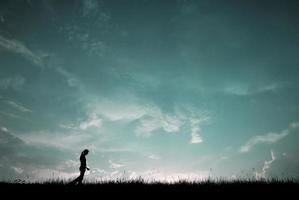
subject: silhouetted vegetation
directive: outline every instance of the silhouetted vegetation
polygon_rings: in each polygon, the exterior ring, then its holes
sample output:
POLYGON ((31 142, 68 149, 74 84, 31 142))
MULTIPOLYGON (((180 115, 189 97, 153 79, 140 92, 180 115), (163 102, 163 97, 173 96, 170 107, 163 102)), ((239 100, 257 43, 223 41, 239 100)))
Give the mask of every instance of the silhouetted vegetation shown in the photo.
POLYGON ((145 194, 153 197, 159 193, 175 196, 180 194, 197 195, 206 195, 210 196, 228 194, 237 195, 237 193, 244 193, 244 195, 253 197, 262 195, 264 196, 287 195, 296 194, 299 189, 299 181, 294 179, 286 179, 282 180, 276 179, 258 181, 238 180, 228 181, 223 179, 215 180, 208 180, 199 182, 195 182, 184 180, 172 183, 148 182, 140 178, 135 180, 126 180, 120 179, 108 181, 89 182, 85 182, 81 185, 75 185, 69 184, 69 181, 61 180, 51 180, 43 182, 14 182, 16 181, 8 182, 0 182, 1 191, 7 192, 18 191, 17 195, 22 194, 22 195, 34 193, 34 194, 38 193, 44 195, 62 195, 78 197, 78 195, 103 195, 129 197, 132 195, 141 194, 145 194))

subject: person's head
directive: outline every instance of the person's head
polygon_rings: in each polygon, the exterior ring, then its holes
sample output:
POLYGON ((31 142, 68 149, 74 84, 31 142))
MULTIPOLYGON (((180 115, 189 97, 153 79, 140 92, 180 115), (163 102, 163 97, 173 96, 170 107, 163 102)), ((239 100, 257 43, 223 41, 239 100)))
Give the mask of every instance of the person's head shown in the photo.
POLYGON ((86 149, 84 150, 83 150, 82 154, 86 155, 90 152, 88 151, 90 150, 86 149))

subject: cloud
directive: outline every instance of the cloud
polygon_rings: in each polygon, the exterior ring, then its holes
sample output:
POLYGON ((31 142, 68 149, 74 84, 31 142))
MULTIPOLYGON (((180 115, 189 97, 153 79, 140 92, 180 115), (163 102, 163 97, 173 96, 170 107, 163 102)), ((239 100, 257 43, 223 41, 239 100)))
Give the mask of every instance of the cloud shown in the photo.
MULTIPOLYGON (((102 116, 106 119, 113 122, 118 121, 131 121, 136 120, 140 118, 148 112, 148 108, 139 104, 135 103, 134 97, 130 97, 133 98, 131 102, 114 100, 112 99, 104 99, 94 103, 88 108, 88 112, 90 113, 94 113, 98 115, 102 116)), ((123 97, 126 98, 131 98, 129 97, 123 97)))
POLYGON ((18 174, 22 174, 24 171, 22 168, 14 167, 12 166, 11 168, 18 174))
POLYGON ((161 121, 159 119, 152 117, 146 116, 148 117, 142 118, 144 119, 139 120, 139 124, 135 129, 134 131, 137 136, 146 137, 147 137, 151 136, 152 132, 161 128, 161 121))
POLYGON ((25 82, 25 78, 21 76, 16 76, 12 77, 4 78, 0 79, 0 89, 5 89, 5 90, 10 88, 15 90, 19 89, 23 86, 25 82))
POLYGON ((81 149, 81 148, 84 143, 90 136, 86 134, 74 133, 59 133, 43 131, 38 131, 40 132, 36 132, 20 134, 19 137, 20 138, 27 144, 33 146, 53 147, 64 150, 76 150, 81 149))
POLYGON ((21 55, 23 57, 31 62, 37 66, 44 68, 44 63, 42 57, 37 55, 29 49, 21 42, 20 41, 7 39, 0 35, 0 48, 13 53, 21 55))
POLYGON ((65 162, 64 165, 66 168, 74 168, 79 166, 79 162, 73 160, 69 160, 65 162))
POLYGON ((82 10, 82 14, 83 16, 87 16, 91 14, 95 14, 95 11, 96 13, 99 6, 97 0, 84 0, 83 3, 82 10))
POLYGON ((82 85, 80 81, 75 75, 60 67, 57 67, 56 70, 58 73, 64 77, 65 77, 66 80, 69 87, 79 87, 79 89, 82 85))
POLYGON ((177 117, 173 117, 168 115, 164 115, 162 121, 162 125, 163 129, 167 132, 177 132, 180 130, 180 126, 182 125, 181 119, 180 121, 177 117))
POLYGON ((95 114, 91 114, 87 120, 80 123, 79 127, 81 130, 85 130, 92 127, 100 128, 102 124, 102 119, 100 118, 95 114))
POLYGON ((169 115, 171 114, 164 113, 156 106, 154 106, 150 108, 145 108, 145 113, 143 117, 139 120, 139 123, 135 130, 135 132, 137 136, 148 137, 152 134, 153 131, 161 129, 166 132, 170 133, 174 133, 179 131, 181 126, 183 125, 183 121, 175 114, 169 115))
POLYGON ((124 164, 116 163, 111 160, 108 161, 110 165, 111 170, 112 169, 116 169, 121 168, 126 166, 124 164))
POLYGON ((279 90, 285 87, 290 83, 286 82, 272 82, 272 83, 256 85, 252 84, 237 83, 231 84, 226 85, 223 90, 225 93, 240 96, 246 96, 259 94, 267 92, 274 92, 279 90))
POLYGON ((193 144, 198 144, 203 142, 203 141, 199 134, 200 129, 199 125, 199 121, 192 119, 191 120, 191 139, 190 143, 193 144))
POLYGON ((21 139, 12 133, 5 127, 0 127, 0 141, 1 147, 6 147, 7 144, 7 147, 14 147, 20 145, 24 143, 21 139))
POLYGON ((153 154, 149 154, 148 157, 150 159, 155 160, 159 160, 162 158, 160 156, 153 154))
POLYGON ((80 121, 79 124, 80 125, 74 124, 63 124, 63 123, 59 125, 61 128, 76 131, 83 131, 87 130, 91 128, 98 128, 102 127, 102 125, 103 119, 99 117, 96 113, 88 113, 88 115, 86 119, 80 121))
POLYGON ((29 122, 31 121, 29 120, 27 120, 29 119, 22 116, 11 113, 4 111, 6 112, 0 111, 0 115, 1 114, 10 118, 21 120, 23 120, 29 122))
POLYGON ((268 133, 264 135, 258 135, 253 137, 244 145, 240 148, 240 152, 242 153, 246 153, 250 151, 255 145, 264 143, 267 144, 272 144, 277 142, 281 140, 287 136, 293 131, 299 128, 299 122, 294 122, 296 123, 291 123, 288 128, 278 133, 268 133))
MULTIPOLYGON (((23 140, 21 136, 26 133, 16 135, 4 126, 0 126, 0 163, 4 165, 1 166, 1 174, 3 178, 7 178, 8 180, 13 179, 16 177, 21 178, 30 178, 30 181, 35 179, 38 180, 58 177, 56 178, 72 177, 66 175, 72 175, 64 170, 73 170, 69 167, 73 166, 73 162, 70 161, 66 163, 64 160, 66 155, 70 156, 69 155, 69 151, 61 151, 56 148, 48 148, 49 145, 36 146, 36 143, 29 143, 23 140), (60 165, 62 161, 65 165, 60 165), (44 169, 45 166, 50 169, 44 169), (52 158, 55 154, 55 159, 52 158), (68 167, 71 169, 64 169, 68 167)), ((59 139, 55 138, 53 135, 43 139, 45 139, 44 143, 49 142, 51 143, 54 137, 53 143, 58 143, 59 139)), ((61 144, 65 143, 68 147, 67 140, 62 139, 61 144)))
POLYGON ((87 108, 87 112, 91 113, 94 115, 101 116, 105 120, 113 122, 121 122, 130 123, 136 120, 137 124, 134 131, 137 136, 148 137, 156 130, 161 129, 166 132, 171 133, 178 132, 183 123, 179 116, 173 115, 166 113, 162 112, 159 107, 155 105, 145 104, 139 104, 137 98, 129 94, 124 94, 124 99, 130 99, 130 101, 120 101, 112 99, 104 99, 90 104, 89 108, 87 108))
POLYGON ((190 143, 193 144, 198 144, 203 142, 203 140, 200 135, 200 127, 201 123, 208 120, 208 118, 192 118, 190 119, 191 129, 191 138, 190 143))
POLYGON ((12 107, 16 109, 21 112, 25 112, 23 113, 28 112, 32 112, 32 110, 31 110, 28 108, 27 108, 20 104, 10 100, 6 101, 6 103, 10 105, 12 107))
POLYGON ((276 159, 274 152, 271 149, 271 160, 267 161, 265 161, 264 165, 261 172, 256 172, 256 180, 258 180, 265 179, 266 177, 266 175, 269 170, 271 165, 276 159))
POLYGON ((104 120, 112 122, 133 123, 135 127, 134 126, 133 130, 136 136, 146 138, 150 137, 154 132, 159 131, 163 131, 169 133, 179 133, 183 125, 187 123, 191 123, 191 137, 190 144, 198 144, 204 142, 200 134, 200 126, 210 120, 208 113, 199 110, 190 106, 182 108, 176 106, 173 112, 163 112, 157 105, 149 103, 140 103, 141 100, 135 96, 127 92, 123 92, 123 94, 125 101, 121 101, 113 99, 104 99, 97 101, 89 102, 88 106, 86 110, 94 115, 99 116, 104 120))

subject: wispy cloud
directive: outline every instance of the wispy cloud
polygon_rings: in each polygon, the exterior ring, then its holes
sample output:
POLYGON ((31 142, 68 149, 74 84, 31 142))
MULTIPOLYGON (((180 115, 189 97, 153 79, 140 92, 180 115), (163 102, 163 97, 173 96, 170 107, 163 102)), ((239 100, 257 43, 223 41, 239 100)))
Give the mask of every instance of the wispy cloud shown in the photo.
POLYGON ((80 123, 79 127, 81 130, 85 130, 89 128, 94 127, 98 128, 101 127, 102 123, 102 119, 97 116, 96 114, 91 114, 93 115, 89 116, 87 120, 80 123))
POLYGON ((0 89, 10 89, 10 88, 15 90, 19 89, 23 86, 25 82, 25 78, 21 76, 18 75, 18 76, 9 77, 0 79, 0 89))
POLYGON ((32 110, 28 108, 27 108, 24 106, 14 101, 9 100, 5 102, 7 103, 7 104, 21 112, 25 112, 23 113, 28 112, 32 112, 32 110))
POLYGON ((271 165, 276 159, 274 152, 271 149, 271 160, 267 161, 265 161, 264 165, 261 172, 256 172, 256 174, 255 175, 257 180, 265 179, 266 177, 266 175, 268 171, 269 170, 271 165))
POLYGON ((0 144, 3 145, 9 145, 11 147, 16 146, 14 145, 24 144, 24 141, 22 139, 18 137, 13 133, 5 127, 1 126, 0 129, 0 144))
POLYGON ((12 166, 11 169, 12 169, 18 174, 22 174, 24 170, 21 168, 12 166))
POLYGON ((190 143, 195 144, 202 143, 203 141, 200 135, 199 134, 200 129, 199 124, 200 122, 201 121, 192 119, 190 120, 191 124, 191 139, 190 143))
POLYGON ((139 119, 139 124, 135 129, 134 131, 137 136, 146 137, 147 137, 151 136, 152 132, 161 128, 161 121, 159 119, 152 117, 146 117, 140 120, 139 119))
POLYGON ((198 144, 203 142, 203 140, 201 136, 200 135, 200 125, 204 122, 208 120, 210 118, 204 117, 202 118, 190 118, 191 132, 191 138, 190 143, 193 144, 198 144))
POLYGON ((133 99, 131 104, 126 101, 119 101, 111 99, 105 99, 100 101, 93 103, 88 110, 90 110, 90 113, 95 113, 102 116, 106 119, 110 121, 116 122, 117 121, 131 121, 136 120, 140 118, 148 112, 148 108, 144 106, 135 103, 133 99))
POLYGON ((160 160, 161 158, 161 157, 155 154, 149 154, 148 157, 149 159, 156 160, 160 160))
POLYGON ((111 160, 108 161, 110 165, 110 168, 115 170, 119 168, 125 167, 125 165, 123 164, 118 163, 114 162, 111 160))
POLYGON ((88 113, 86 119, 80 120, 78 124, 77 123, 73 123, 67 124, 62 123, 58 126, 61 128, 74 131, 83 131, 87 130, 91 128, 101 128, 103 123, 103 119, 100 117, 95 113, 88 113))
POLYGON ((7 39, 0 35, 0 48, 1 48, 7 51, 18 54, 20 55, 34 64, 38 66, 43 68, 44 67, 44 63, 42 57, 36 54, 28 48, 21 42, 13 39, 7 39))
POLYGON ((93 15, 96 12, 99 6, 97 1, 95 0, 84 0, 83 2, 82 11, 82 15, 85 16, 86 16, 92 13, 93 15))
POLYGON ((160 129, 166 132, 170 133, 174 133, 179 131, 181 126, 183 123, 182 119, 181 121, 177 116, 171 116, 163 113, 159 110, 157 113, 153 114, 154 113, 147 115, 146 116, 139 120, 139 125, 136 127, 135 132, 137 136, 147 137, 151 135, 153 131, 155 131, 160 129))
POLYGON ((43 131, 38 132, 26 133, 18 135, 18 137, 22 139, 26 144, 34 146, 53 147, 64 150, 76 150, 81 149, 81 148, 84 143, 90 136, 85 134, 73 133, 72 134, 49 132, 45 131, 43 131))
POLYGON ((100 116, 104 119, 113 122, 124 122, 129 123, 137 120, 137 125, 134 131, 137 136, 148 137, 152 134, 153 131, 160 129, 166 132, 170 133, 174 133, 179 131, 183 123, 181 119, 177 116, 162 112, 160 108, 155 105, 151 105, 147 104, 145 105, 138 103, 134 96, 128 95, 132 102, 124 101, 119 101, 111 99, 105 99, 94 103, 86 110, 90 110, 90 113, 100 116))
POLYGON ((163 129, 167 132, 172 132, 170 133, 177 132, 179 131, 182 124, 182 122, 179 118, 175 116, 171 116, 166 114, 162 118, 162 125, 163 129))
POLYGON ((241 83, 230 84, 225 86, 223 90, 225 93, 239 96, 243 96, 254 95, 266 92, 274 92, 279 90, 285 87, 290 83, 287 82, 273 82, 271 83, 258 85, 241 83))
POLYGON ((281 140, 287 136, 293 131, 299 128, 299 122, 294 122, 296 123, 291 123, 287 129, 285 129, 278 133, 272 132, 274 133, 268 133, 264 135, 258 135, 253 137, 244 145, 240 148, 240 152, 242 153, 246 153, 250 151, 255 145, 264 143, 267 144, 272 144, 277 142, 281 140))
POLYGON ((73 74, 69 72, 61 67, 57 67, 56 70, 57 72, 65 78, 69 87, 79 87, 79 89, 82 85, 79 79, 73 74))

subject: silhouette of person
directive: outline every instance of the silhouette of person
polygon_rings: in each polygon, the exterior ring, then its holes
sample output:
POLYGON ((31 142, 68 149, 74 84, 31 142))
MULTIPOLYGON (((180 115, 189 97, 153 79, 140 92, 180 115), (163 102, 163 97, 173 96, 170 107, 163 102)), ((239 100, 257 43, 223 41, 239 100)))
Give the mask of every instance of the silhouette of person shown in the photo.
POLYGON ((76 179, 71 182, 71 184, 75 184, 78 183, 78 185, 81 185, 83 180, 86 169, 89 170, 89 169, 86 165, 86 155, 90 152, 88 151, 90 150, 86 149, 82 151, 80 158, 80 164, 81 162, 80 166, 79 171, 80 169, 80 174, 76 179))

